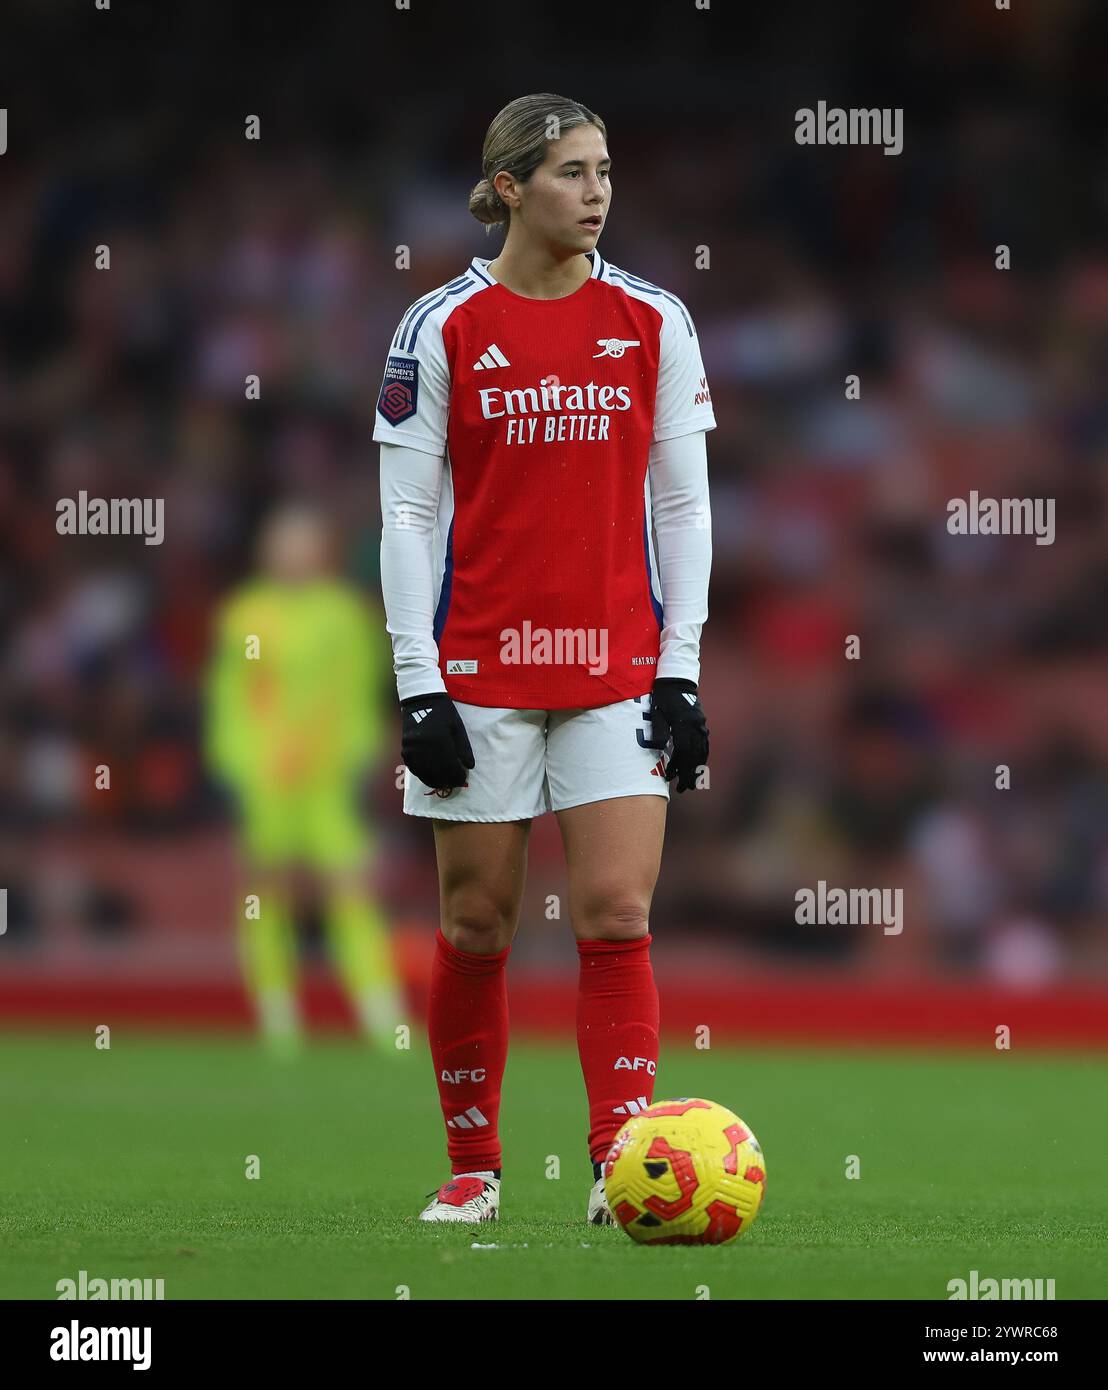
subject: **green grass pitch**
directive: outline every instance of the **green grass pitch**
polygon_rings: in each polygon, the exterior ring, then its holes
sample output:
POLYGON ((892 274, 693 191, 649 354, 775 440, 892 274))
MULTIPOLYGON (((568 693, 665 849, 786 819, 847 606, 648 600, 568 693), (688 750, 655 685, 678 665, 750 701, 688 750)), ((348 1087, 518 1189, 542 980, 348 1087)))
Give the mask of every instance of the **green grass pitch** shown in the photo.
POLYGON ((0 1297, 52 1299, 62 1277, 164 1278, 166 1298, 305 1298, 432 1298, 653 1298, 714 1298, 947 1298, 946 1281, 956 1277, 1054 1278, 1058 1300, 1108 1295, 1104 1184, 1108 1131, 1104 1058, 1070 1054, 870 1052, 772 1048, 664 1050, 654 1096, 704 1095, 734 1108, 755 1131, 767 1156, 767 1199, 751 1230, 729 1248, 637 1248, 621 1231, 586 1227, 583 1218, 591 1176, 583 1151, 584 1089, 573 1046, 515 1045, 510 1053, 502 1111, 505 1175, 501 1221, 477 1227, 421 1227, 415 1215, 448 1172, 431 1066, 424 1046, 384 1059, 351 1040, 316 1039, 296 1061, 276 1063, 251 1042, 222 1037, 150 1036, 116 1028, 110 1050, 96 1051, 91 1035, 0 1034, 0 1153, 5 1181, 0 1216, 0 1297), (860 1179, 844 1177, 848 1154, 860 1158, 860 1179), (259 1156, 260 1178, 246 1178, 247 1155, 259 1156), (551 1155, 560 1159, 560 1179, 546 1177, 551 1155))

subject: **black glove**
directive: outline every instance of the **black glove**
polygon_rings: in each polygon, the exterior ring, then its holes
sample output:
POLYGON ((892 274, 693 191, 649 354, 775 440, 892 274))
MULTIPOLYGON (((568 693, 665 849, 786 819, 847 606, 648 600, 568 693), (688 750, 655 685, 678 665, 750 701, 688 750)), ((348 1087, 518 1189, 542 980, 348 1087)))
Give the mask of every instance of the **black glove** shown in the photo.
POLYGON ((451 697, 446 692, 438 692, 425 696, 411 697, 401 701, 402 721, 402 760, 414 775, 427 786, 437 790, 444 790, 467 785, 466 770, 474 768, 475 760, 464 724, 451 697))
POLYGON ((677 777, 677 791, 695 789, 697 769, 707 764, 709 749, 709 732, 704 711, 699 702, 696 683, 682 678, 656 678, 653 687, 651 701, 651 717, 654 745, 663 750, 672 735, 673 751, 667 770, 667 781, 677 777))

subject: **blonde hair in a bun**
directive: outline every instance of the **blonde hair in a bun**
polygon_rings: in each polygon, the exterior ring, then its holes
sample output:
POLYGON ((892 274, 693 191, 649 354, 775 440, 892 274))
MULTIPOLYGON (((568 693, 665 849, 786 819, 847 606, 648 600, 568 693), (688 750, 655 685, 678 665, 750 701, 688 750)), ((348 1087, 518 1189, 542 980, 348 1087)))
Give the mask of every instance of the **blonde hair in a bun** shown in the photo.
POLYGON ((551 139, 558 138, 568 129, 587 124, 595 125, 606 137, 606 128, 601 118, 579 102, 551 93, 539 93, 517 98, 502 109, 489 124, 482 151, 483 177, 474 187, 469 196, 469 211, 490 230, 494 226, 508 226, 511 213, 493 186, 492 179, 501 171, 507 171, 521 182, 526 182, 545 158, 551 139))

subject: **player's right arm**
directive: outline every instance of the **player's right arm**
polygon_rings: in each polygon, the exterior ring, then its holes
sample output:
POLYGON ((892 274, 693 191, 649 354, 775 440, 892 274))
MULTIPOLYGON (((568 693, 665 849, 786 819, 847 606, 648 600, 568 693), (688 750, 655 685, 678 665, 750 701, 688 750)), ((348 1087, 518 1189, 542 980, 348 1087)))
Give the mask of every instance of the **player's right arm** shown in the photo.
POLYGON ((243 591, 239 590, 222 601, 213 621, 211 650, 203 682, 203 746, 206 763, 213 773, 232 787, 239 787, 259 773, 256 763, 256 719, 250 708, 247 686, 249 670, 245 654, 246 626, 244 622, 243 591))
POLYGON ((434 569, 435 536, 445 454, 450 389, 448 363, 438 320, 418 303, 403 318, 392 343, 379 396, 373 438, 379 443, 382 522, 381 579, 387 630, 392 640, 397 689, 402 711, 402 756, 409 769, 428 786, 440 788, 465 785, 465 771, 475 765, 465 728, 443 681, 434 629, 437 584, 434 569))
POLYGON ((433 633, 437 581, 433 571, 434 542, 444 459, 397 444, 380 444, 380 473, 382 524, 380 566, 387 630, 391 638, 399 699, 446 691, 440 669, 438 648, 433 633))
POLYGON ((382 522, 381 579, 388 631, 392 641, 399 699, 445 691, 433 632, 437 582, 433 571, 434 543, 445 455, 450 391, 449 368, 438 319, 432 310, 437 298, 431 294, 411 307, 402 319, 392 342, 377 403, 373 439, 379 443, 382 522))

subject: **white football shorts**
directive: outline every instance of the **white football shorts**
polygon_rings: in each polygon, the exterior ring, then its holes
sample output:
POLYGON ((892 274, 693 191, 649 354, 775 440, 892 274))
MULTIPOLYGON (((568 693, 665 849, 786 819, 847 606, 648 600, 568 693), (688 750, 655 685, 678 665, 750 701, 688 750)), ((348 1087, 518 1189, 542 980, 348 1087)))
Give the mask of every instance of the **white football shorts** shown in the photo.
POLYGON ((599 707, 548 711, 484 706, 455 702, 467 731, 476 764, 468 773, 468 785, 442 793, 429 788, 406 769, 403 809, 406 814, 459 821, 504 822, 532 819, 545 813, 617 797, 646 794, 670 797, 665 773, 669 760, 664 752, 651 746, 650 695, 646 694, 599 707))

